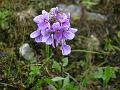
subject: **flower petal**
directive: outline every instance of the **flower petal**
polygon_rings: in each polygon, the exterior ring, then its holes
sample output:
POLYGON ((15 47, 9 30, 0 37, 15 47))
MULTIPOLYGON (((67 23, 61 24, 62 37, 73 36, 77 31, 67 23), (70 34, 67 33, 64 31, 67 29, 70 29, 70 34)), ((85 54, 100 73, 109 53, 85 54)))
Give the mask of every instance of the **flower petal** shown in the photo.
POLYGON ((58 10, 58 7, 54 8, 51 8, 50 13, 53 14, 57 14, 58 10))
POLYGON ((70 24, 69 19, 65 19, 61 22, 63 27, 70 27, 70 24))
POLYGON ((39 36, 40 35, 40 31, 36 30, 37 31, 32 32, 30 35, 31 38, 35 38, 39 36))
POLYGON ((76 33, 78 30, 74 28, 69 28, 69 31, 73 33, 76 33))
POLYGON ((65 55, 66 55, 70 54, 71 50, 71 47, 69 45, 63 44, 61 50, 62 50, 62 54, 65 55))
POLYGON ((43 10, 42 11, 42 12, 44 19, 49 20, 49 17, 50 15, 47 11, 43 10))
POLYGON ((59 20, 66 19, 69 17, 64 13, 59 13, 56 18, 59 20))
POLYGON ((37 37, 36 36, 35 40, 37 43, 42 42, 42 35, 41 35, 37 37))
POLYGON ((53 42, 53 37, 51 36, 47 39, 46 44, 51 45, 53 42))
POLYGON ((42 42, 46 42, 47 40, 50 36, 50 34, 47 34, 42 37, 42 42))
POLYGON ((62 38, 62 32, 58 31, 60 32, 56 32, 54 35, 55 40, 59 42, 62 38))
POLYGON ((52 26, 53 30, 58 30, 62 27, 60 27, 60 23, 58 22, 54 23, 52 26))
POLYGON ((66 39, 72 40, 75 36, 75 34, 69 31, 65 31, 64 30, 63 35, 66 39))
POLYGON ((40 15, 36 16, 33 20, 34 22, 39 23, 43 22, 44 17, 42 16, 44 15, 40 15))
POLYGON ((45 30, 46 28, 50 28, 50 23, 48 22, 49 23, 41 22, 43 23, 39 23, 37 24, 39 29, 41 30, 45 30))
POLYGON ((69 19, 71 19, 71 14, 69 12, 67 15, 67 19, 71 20, 69 19))

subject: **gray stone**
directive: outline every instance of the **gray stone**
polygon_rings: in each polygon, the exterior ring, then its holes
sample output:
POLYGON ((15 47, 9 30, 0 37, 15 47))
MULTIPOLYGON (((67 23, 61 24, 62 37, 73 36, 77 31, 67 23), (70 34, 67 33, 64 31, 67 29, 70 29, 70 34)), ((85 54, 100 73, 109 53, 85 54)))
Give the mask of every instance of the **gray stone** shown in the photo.
MULTIPOLYGON (((70 13, 72 18, 74 19, 74 18, 79 20, 81 17, 83 12, 82 7, 74 5, 68 5, 68 6, 64 4, 59 4, 57 7, 62 11, 66 13, 70 13)), ((84 9, 85 20, 92 21, 98 21, 103 22, 107 20, 107 17, 104 15, 98 13, 90 12, 84 9)))
POLYGON ((108 18, 104 15, 98 14, 100 13, 87 12, 86 13, 87 17, 85 18, 89 21, 100 21, 100 22, 108 20, 106 19, 108 18))
POLYGON ((26 43, 22 45, 19 49, 19 53, 27 60, 36 60, 36 58, 34 56, 34 52, 32 51, 32 47, 31 49, 28 43, 26 43))
POLYGON ((82 15, 81 11, 81 7, 73 5, 68 5, 68 6, 64 4, 59 4, 57 7, 62 11, 66 13, 70 13, 72 18, 76 17, 76 18, 80 19, 81 15, 82 15))

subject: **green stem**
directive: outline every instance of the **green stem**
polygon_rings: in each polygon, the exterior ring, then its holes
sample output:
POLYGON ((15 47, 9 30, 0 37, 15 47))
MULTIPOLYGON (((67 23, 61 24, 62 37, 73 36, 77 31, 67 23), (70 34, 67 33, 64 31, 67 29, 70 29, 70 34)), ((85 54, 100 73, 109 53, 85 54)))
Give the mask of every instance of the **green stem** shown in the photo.
POLYGON ((45 47, 46 51, 46 58, 49 58, 50 54, 49 47, 49 45, 46 45, 46 49, 45 47))

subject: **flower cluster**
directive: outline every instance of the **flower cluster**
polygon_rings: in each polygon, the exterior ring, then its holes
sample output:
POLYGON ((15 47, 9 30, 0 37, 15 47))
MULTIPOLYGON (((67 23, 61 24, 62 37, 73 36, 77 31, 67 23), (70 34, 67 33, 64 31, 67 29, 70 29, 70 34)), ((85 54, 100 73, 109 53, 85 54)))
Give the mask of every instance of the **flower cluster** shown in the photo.
POLYGON ((77 33, 77 29, 73 28, 70 27, 70 13, 67 14, 59 11, 58 7, 54 8, 52 8, 49 13, 47 11, 43 10, 42 9, 42 14, 35 17, 33 20, 37 25, 38 26, 37 30, 31 33, 30 36, 31 38, 35 38, 35 40, 37 43, 41 42, 45 43, 49 45, 53 45, 51 46, 56 47, 59 45, 61 46, 62 54, 64 55, 68 55, 71 51, 71 47, 68 45, 67 45, 65 41, 68 40, 72 40, 74 38, 75 34, 76 31, 77 33))

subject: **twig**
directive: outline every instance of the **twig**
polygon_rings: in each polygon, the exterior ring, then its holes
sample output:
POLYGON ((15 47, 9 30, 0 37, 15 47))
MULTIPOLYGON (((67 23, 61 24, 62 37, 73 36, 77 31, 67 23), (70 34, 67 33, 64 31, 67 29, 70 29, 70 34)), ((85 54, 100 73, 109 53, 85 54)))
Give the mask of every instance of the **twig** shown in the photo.
POLYGON ((48 75, 52 77, 52 76, 49 71, 47 67, 45 67, 45 69, 48 74, 48 75))
POLYGON ((105 64, 106 63, 108 62, 105 61, 101 63, 97 66, 99 67, 105 64))
POLYGON ((72 52, 83 52, 87 53, 100 54, 104 54, 102 53, 106 54, 109 54, 111 52, 99 51, 101 52, 94 51, 82 50, 72 50, 72 52))
POLYGON ((9 84, 0 82, 0 84, 6 86, 15 87, 16 89, 16 86, 14 85, 9 84))
POLYGON ((63 72, 68 75, 69 75, 70 78, 79 85, 79 82, 73 77, 68 73, 67 72, 63 72))
POLYGON ((22 67, 22 69, 26 67, 35 66, 41 66, 43 64, 29 64, 31 65, 26 65, 22 67))

